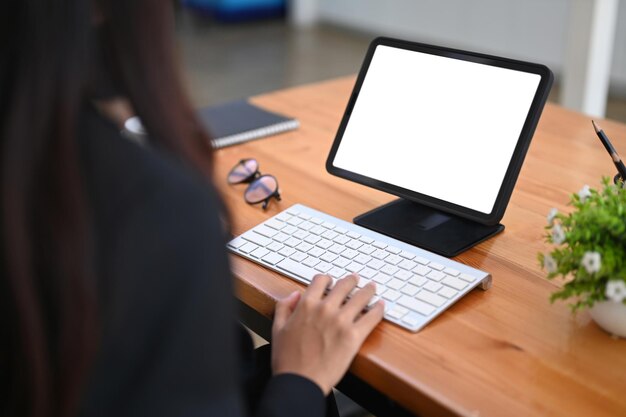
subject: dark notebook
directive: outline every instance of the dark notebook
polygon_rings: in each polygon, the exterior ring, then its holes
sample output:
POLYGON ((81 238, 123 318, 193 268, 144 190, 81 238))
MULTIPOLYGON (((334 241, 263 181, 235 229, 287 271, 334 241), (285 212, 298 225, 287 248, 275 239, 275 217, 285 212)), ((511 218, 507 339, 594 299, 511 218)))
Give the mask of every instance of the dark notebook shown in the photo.
POLYGON ((298 120, 264 110, 244 100, 240 100, 215 106, 206 107, 198 111, 201 120, 210 133, 215 148, 221 148, 296 129, 300 126, 298 120))

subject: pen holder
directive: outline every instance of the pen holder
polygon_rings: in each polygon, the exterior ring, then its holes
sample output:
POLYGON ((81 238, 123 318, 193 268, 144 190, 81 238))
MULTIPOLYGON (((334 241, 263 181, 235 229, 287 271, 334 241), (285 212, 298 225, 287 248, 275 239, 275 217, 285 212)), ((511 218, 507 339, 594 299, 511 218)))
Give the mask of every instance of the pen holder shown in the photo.
POLYGON ((618 172, 614 177, 613 180, 614 184, 621 187, 622 188, 626 188, 626 183, 622 177, 618 172))

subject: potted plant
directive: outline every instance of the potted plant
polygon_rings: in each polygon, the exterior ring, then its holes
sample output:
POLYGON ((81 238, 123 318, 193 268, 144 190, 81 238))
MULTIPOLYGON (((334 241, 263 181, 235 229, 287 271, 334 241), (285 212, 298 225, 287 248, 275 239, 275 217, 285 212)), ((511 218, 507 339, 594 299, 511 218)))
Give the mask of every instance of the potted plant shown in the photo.
POLYGON ((546 254, 539 253, 539 261, 548 274, 549 280, 561 275, 566 281, 563 287, 551 296, 552 302, 558 299, 573 299, 571 306, 573 312, 588 307, 592 318, 603 328, 613 335, 626 337, 626 188, 610 183, 608 178, 602 178, 602 190, 595 190, 585 186, 578 193, 571 196, 570 204, 575 209, 569 214, 559 213, 555 208, 550 211, 548 218, 546 241, 554 245, 552 251, 546 254))

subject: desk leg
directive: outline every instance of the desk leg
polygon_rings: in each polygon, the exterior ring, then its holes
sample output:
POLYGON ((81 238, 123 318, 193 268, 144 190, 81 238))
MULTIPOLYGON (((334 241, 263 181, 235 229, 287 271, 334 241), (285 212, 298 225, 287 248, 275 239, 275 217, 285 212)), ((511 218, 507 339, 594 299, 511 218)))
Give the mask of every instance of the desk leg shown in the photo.
MULTIPOLYGON (((340 382, 336 388, 342 393, 351 399, 364 409, 378 417, 408 417, 413 415, 401 407, 383 394, 377 391, 364 381, 349 372, 340 382)), ((238 299, 239 311, 239 318, 240 322, 266 340, 271 341, 271 328, 272 324, 271 320, 262 315, 238 299)))
POLYGON ((604 117, 608 95, 611 65, 617 17, 618 0, 572 0, 570 7, 567 43, 560 101, 562 105, 585 113, 591 116, 604 117))

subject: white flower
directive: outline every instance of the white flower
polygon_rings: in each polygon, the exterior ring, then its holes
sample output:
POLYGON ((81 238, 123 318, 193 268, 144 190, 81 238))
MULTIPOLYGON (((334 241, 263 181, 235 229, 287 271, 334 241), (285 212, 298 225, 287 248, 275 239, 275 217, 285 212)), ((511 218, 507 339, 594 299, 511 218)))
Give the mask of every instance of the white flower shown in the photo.
POLYGON ((626 297, 626 282, 619 280, 611 280, 606 284, 605 294, 608 299, 616 303, 621 303, 626 297))
POLYGON ((601 257, 600 253, 596 252, 591 252, 587 251, 584 255, 581 261, 581 264, 586 270, 589 274, 592 274, 599 271, 601 267, 601 257))
POLYGON ((563 243, 565 239, 565 234, 561 226, 557 224, 553 226, 551 235, 553 243, 557 244, 558 245, 563 243))
POLYGON ((553 225, 554 221, 555 218, 558 213, 558 211, 556 208, 552 208, 549 213, 547 217, 548 224, 551 226, 553 225))
POLYGON ((547 254, 544 257, 543 265, 545 269, 546 269, 548 273, 553 273, 557 271, 558 266, 556 261, 551 255, 547 254))
POLYGON ((590 198, 591 194, 590 187, 587 185, 585 185, 580 191, 579 189, 578 195, 580 199, 580 201, 584 203, 589 196, 590 198))

